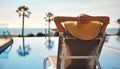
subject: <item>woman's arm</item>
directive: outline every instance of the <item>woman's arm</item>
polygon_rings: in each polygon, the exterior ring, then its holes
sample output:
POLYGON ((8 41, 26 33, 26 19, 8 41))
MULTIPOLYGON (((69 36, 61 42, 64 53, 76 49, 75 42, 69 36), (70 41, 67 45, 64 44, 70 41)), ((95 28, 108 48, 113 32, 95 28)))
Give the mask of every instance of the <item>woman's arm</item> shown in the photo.
POLYGON ((99 21, 103 23, 101 33, 104 33, 106 28, 109 23, 109 19, 110 21, 109 17, 105 16, 92 16, 91 21, 99 21))
POLYGON ((104 33, 106 28, 109 23, 109 17, 105 16, 92 16, 85 14, 79 14, 81 15, 77 17, 79 17, 78 20, 79 21, 81 22, 79 23, 89 23, 91 21, 99 21, 103 23, 101 31, 101 33, 104 33))
POLYGON ((61 17, 58 16, 54 18, 54 21, 56 25, 59 32, 65 32, 65 28, 62 26, 61 22, 70 21, 79 21, 81 23, 89 23, 91 21, 99 21, 103 23, 102 30, 101 32, 103 33, 103 31, 104 33, 107 26, 109 23, 109 17, 105 16, 92 16, 85 14, 81 14, 80 16, 76 17, 67 17, 63 16, 65 17, 59 16, 61 17))
POLYGON ((61 17, 63 16, 60 17, 56 16, 58 17, 54 17, 54 21, 59 32, 65 32, 65 28, 63 27, 61 23, 67 21, 77 21, 77 17, 61 17))

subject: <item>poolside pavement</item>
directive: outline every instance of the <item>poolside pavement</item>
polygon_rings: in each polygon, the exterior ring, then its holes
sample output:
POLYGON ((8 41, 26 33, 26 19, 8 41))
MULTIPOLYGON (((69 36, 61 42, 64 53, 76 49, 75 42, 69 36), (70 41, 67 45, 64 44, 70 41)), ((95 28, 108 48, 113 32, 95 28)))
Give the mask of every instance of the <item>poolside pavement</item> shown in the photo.
POLYGON ((3 51, 13 43, 13 39, 11 38, 5 38, 7 39, 0 38, 0 53, 3 51))

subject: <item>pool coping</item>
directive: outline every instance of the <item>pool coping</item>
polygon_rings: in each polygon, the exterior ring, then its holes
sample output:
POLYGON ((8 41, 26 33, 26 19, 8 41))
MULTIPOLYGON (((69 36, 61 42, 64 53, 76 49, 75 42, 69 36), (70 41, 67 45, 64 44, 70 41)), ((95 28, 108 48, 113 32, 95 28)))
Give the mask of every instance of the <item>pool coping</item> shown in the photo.
POLYGON ((5 39, 1 39, 0 46, 0 54, 5 50, 11 45, 12 45, 13 41, 13 39, 12 38, 9 38, 5 39))

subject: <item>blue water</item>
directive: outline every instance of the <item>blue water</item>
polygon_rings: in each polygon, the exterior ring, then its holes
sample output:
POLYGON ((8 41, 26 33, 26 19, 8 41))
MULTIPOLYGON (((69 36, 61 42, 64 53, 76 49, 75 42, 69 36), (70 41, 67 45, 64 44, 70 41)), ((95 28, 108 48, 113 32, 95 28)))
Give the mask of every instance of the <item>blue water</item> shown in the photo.
POLYGON ((120 29, 120 28, 107 28, 106 31, 107 34, 114 34, 118 33, 118 32, 120 29))
MULTIPOLYGON (((5 51, 7 51, 8 52, 2 52, 4 53, 0 54, 0 69, 43 69, 43 62, 44 58, 48 55, 54 55, 56 56, 57 55, 58 39, 60 38, 56 37, 52 37, 49 39, 50 38, 40 37, 25 37, 24 43, 25 41, 24 48, 23 45, 23 38, 19 37, 14 37, 14 42, 12 46, 9 46, 12 47, 10 51, 9 53, 8 50, 11 48, 9 48, 5 51), (25 48, 27 49, 24 49, 25 48)), ((99 58, 102 68, 105 69, 120 69, 120 37, 116 36, 110 36, 106 38, 106 42, 105 42, 101 53, 100 60, 99 58)), ((34 33, 43 32, 44 34, 45 30, 45 29, 26 29, 26 30, 25 34, 30 33, 34 33)), ((118 30, 117 28, 110 28, 105 31, 109 34, 115 34, 119 31, 118 30)), ((13 34, 19 34, 21 33, 21 29, 20 28, 18 29, 9 29, 9 31, 13 34)), ((0 32, 4 30, 6 29, 1 29, 0 32)))
MULTIPOLYGON (((46 37, 47 38, 43 37, 25 37, 24 41, 25 43, 24 45, 26 49, 25 50, 24 52, 23 45, 23 38, 19 37, 14 37, 14 42, 11 49, 9 53, 3 52, 0 56, 0 69, 43 69, 43 61, 45 57, 49 55, 53 55, 55 56, 57 55, 58 45, 58 39, 60 38, 56 37, 51 37, 50 39, 46 37)), ((109 38, 107 42, 105 42, 100 56, 100 62, 103 69, 120 69, 120 41, 117 39, 120 39, 120 37, 116 36, 109 36, 109 38)), ((9 47, 8 49, 10 49, 9 47)))
POLYGON ((44 58, 48 56, 48 55, 52 55, 56 56, 57 55, 58 45, 58 37, 52 37, 49 39, 50 38, 40 37, 26 37, 24 41, 26 43, 24 44, 26 49, 25 50, 24 52, 23 45, 22 45, 23 43, 22 38, 14 37, 16 38, 12 38, 14 39, 14 43, 13 43, 11 51, 9 53, 3 52, 0 56, 0 69, 43 69, 43 62, 44 58), (21 53, 22 51, 22 55, 21 53))
MULTIPOLYGON (((48 32, 47 29, 43 28, 25 28, 25 32, 24 30, 25 34, 25 35, 30 33, 37 34, 38 32, 47 33, 48 32)), ((4 31, 8 30, 11 34, 16 35, 22 34, 21 33, 22 29, 20 28, 0 28, 0 36, 3 32, 4 31)), ((118 32, 118 28, 107 28, 106 31, 106 33, 111 34, 116 34, 118 32)))
POLYGON ((108 41, 104 43, 104 44, 101 54, 100 59, 99 59, 101 64, 103 68, 104 69, 120 69, 120 36, 111 36, 107 37, 108 39, 108 41))
MULTIPOLYGON (((24 33, 24 35, 26 35, 31 33, 36 35, 36 34, 40 32, 44 34, 49 32, 48 31, 48 30, 44 28, 25 28, 24 33)), ((4 31, 8 30, 12 35, 18 35, 22 33, 22 29, 20 28, 0 28, 0 36, 4 31)))

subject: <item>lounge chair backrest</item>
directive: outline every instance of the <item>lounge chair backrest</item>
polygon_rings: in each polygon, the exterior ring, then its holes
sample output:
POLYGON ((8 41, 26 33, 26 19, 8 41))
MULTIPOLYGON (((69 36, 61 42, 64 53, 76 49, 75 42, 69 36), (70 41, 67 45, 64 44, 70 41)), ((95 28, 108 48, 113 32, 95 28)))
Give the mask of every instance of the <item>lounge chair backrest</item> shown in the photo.
MULTIPOLYGON (((105 35, 104 37, 102 33, 98 38, 97 38, 93 40, 82 40, 72 37, 70 37, 72 36, 67 34, 67 37, 65 32, 64 35, 63 34, 61 38, 60 36, 59 42, 60 40, 59 45, 58 56, 57 60, 58 58, 57 63, 57 69, 62 69, 63 66, 65 69, 82 69, 80 68, 85 69, 87 69, 88 65, 89 64, 91 60, 81 59, 77 60, 79 59, 66 59, 66 57, 63 61, 62 58, 63 60, 62 52, 65 51, 65 47, 66 49, 67 54, 66 52, 66 54, 64 53, 66 56, 83 56, 96 55, 97 53, 98 57, 100 53, 102 48, 103 43, 105 39, 105 35), (65 63, 62 62, 64 61, 65 63), (79 66, 78 64, 79 62, 79 66)), ((91 62, 94 63, 94 62, 95 61, 91 62)))

